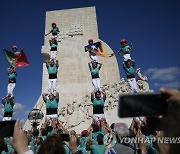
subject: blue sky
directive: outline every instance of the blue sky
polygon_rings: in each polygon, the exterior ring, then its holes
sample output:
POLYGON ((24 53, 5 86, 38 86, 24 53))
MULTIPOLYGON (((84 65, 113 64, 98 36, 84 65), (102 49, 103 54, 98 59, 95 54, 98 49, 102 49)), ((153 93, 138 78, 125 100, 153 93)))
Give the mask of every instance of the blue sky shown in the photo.
MULTIPOLYGON (((145 74, 149 78, 148 82, 151 90, 158 91, 160 87, 180 88, 180 54, 179 50, 180 30, 180 2, 177 0, 153 0, 149 1, 137 0, 85 0, 59 0, 54 1, 50 0, 38 0, 40 1, 30 0, 26 1, 22 0, 18 0, 14 1, 10 0, 1 0, 0 5, 0 49, 11 49, 12 45, 16 44, 19 49, 24 48, 27 57, 30 63, 30 67, 17 68, 17 72, 18 74, 16 87, 14 91, 16 104, 15 111, 15 118, 19 117, 25 119, 28 113, 32 108, 41 94, 42 64, 41 47, 43 43, 45 27, 45 15, 46 11, 66 9, 83 7, 96 6, 97 20, 98 23, 99 37, 109 45, 115 53, 119 50, 120 47, 119 40, 125 37, 130 44, 131 41, 134 45, 134 49, 132 52, 131 57, 136 60, 136 67, 140 67, 142 74, 145 74)), ((6 96, 7 90, 7 84, 8 82, 6 70, 8 66, 6 59, 3 52, 0 52, 0 97, 6 96)), ((123 58, 116 54, 119 63, 120 74, 121 78, 125 78, 125 75, 121 65, 123 58)), ((0 106, 0 112, 2 115, 2 106, 0 106)))

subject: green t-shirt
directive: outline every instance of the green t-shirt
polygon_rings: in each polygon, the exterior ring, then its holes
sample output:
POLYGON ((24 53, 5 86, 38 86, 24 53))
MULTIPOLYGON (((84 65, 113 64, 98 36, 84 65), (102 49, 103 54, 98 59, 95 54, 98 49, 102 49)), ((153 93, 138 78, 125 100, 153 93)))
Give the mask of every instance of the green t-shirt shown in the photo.
POLYGON ((57 48, 58 44, 57 42, 53 43, 50 43, 51 48, 57 48))
POLYGON ((49 65, 47 66, 48 74, 57 74, 58 70, 58 69, 57 65, 54 65, 52 66, 49 65))
POLYGON ((134 74, 135 71, 133 67, 127 68, 128 67, 124 67, 124 68, 126 75, 130 75, 134 74))
POLYGON ((103 144, 104 145, 93 144, 95 145, 91 145, 90 149, 91 147, 91 153, 94 154, 104 154, 105 152, 105 145, 103 144))
POLYGON ((90 71, 91 73, 91 75, 99 74, 99 67, 96 67, 95 70, 92 66, 90 71))
POLYGON ((45 100, 46 106, 46 108, 58 108, 59 98, 54 98, 53 100, 47 99, 45 100))
POLYGON ((119 50, 120 53, 127 54, 129 53, 130 55, 130 50, 132 50, 132 48, 128 45, 127 45, 123 47, 119 50))
POLYGON ((60 32, 58 27, 54 27, 56 28, 52 28, 50 32, 55 35, 56 35, 60 32))
POLYGON ((65 153, 68 154, 72 154, 72 153, 68 146, 64 144, 65 153))
POLYGON ((92 140, 93 142, 97 141, 97 136, 100 134, 105 135, 105 131, 103 130, 101 130, 97 132, 92 132, 92 140))
POLYGON ((11 81, 12 79, 15 80, 17 76, 17 73, 15 72, 11 73, 8 73, 8 77, 11 81))
POLYGON ((9 101, 8 102, 5 98, 2 102, 4 106, 4 112, 13 112, 14 101, 13 100, 9 101))
POLYGON ((93 106, 104 106, 105 101, 104 98, 100 98, 100 99, 95 98, 92 100, 93 106))

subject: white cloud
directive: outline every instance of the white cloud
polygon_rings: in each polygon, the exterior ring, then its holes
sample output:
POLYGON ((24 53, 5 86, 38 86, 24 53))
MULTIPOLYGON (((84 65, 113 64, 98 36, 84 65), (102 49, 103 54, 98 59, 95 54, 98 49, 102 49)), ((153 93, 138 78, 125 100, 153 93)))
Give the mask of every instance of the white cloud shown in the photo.
POLYGON ((154 79, 164 81, 172 81, 178 79, 178 77, 180 74, 180 68, 176 67, 170 67, 168 68, 160 68, 162 69, 158 68, 151 68, 146 71, 145 70, 145 74, 151 79, 154 79))
POLYGON ((26 107, 24 106, 23 105, 19 103, 15 103, 14 108, 14 110, 22 110, 26 107))
POLYGON ((158 84, 160 83, 154 83, 154 86, 158 87, 171 88, 179 89, 180 87, 180 81, 174 81, 176 82, 164 83, 158 84))

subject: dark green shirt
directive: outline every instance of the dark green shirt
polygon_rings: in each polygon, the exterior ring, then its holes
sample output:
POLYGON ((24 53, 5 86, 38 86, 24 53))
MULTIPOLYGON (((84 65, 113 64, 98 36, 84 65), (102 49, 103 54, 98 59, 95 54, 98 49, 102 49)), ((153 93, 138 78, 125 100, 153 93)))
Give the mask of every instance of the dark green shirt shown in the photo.
POLYGON ((130 54, 130 50, 132 50, 132 48, 128 45, 125 46, 121 48, 120 47, 119 53, 128 54, 130 54))
POLYGON ((4 106, 4 112, 13 112, 14 102, 13 100, 9 101, 8 102, 5 98, 3 101, 2 99, 2 103, 4 106))

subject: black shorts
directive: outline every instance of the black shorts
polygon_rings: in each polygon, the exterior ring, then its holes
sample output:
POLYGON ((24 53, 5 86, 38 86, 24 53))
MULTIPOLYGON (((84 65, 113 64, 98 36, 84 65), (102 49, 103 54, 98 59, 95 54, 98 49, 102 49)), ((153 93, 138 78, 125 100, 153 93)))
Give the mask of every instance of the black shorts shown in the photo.
POLYGON ((57 108, 47 108, 46 110, 47 114, 46 112, 47 115, 57 114, 57 108))
POLYGON ((104 106, 93 106, 93 114, 104 114, 104 106))
POLYGON ((14 112, 4 112, 4 117, 12 117, 13 113, 14 112))
POLYGON ((57 51, 57 47, 52 47, 50 51, 57 51))

